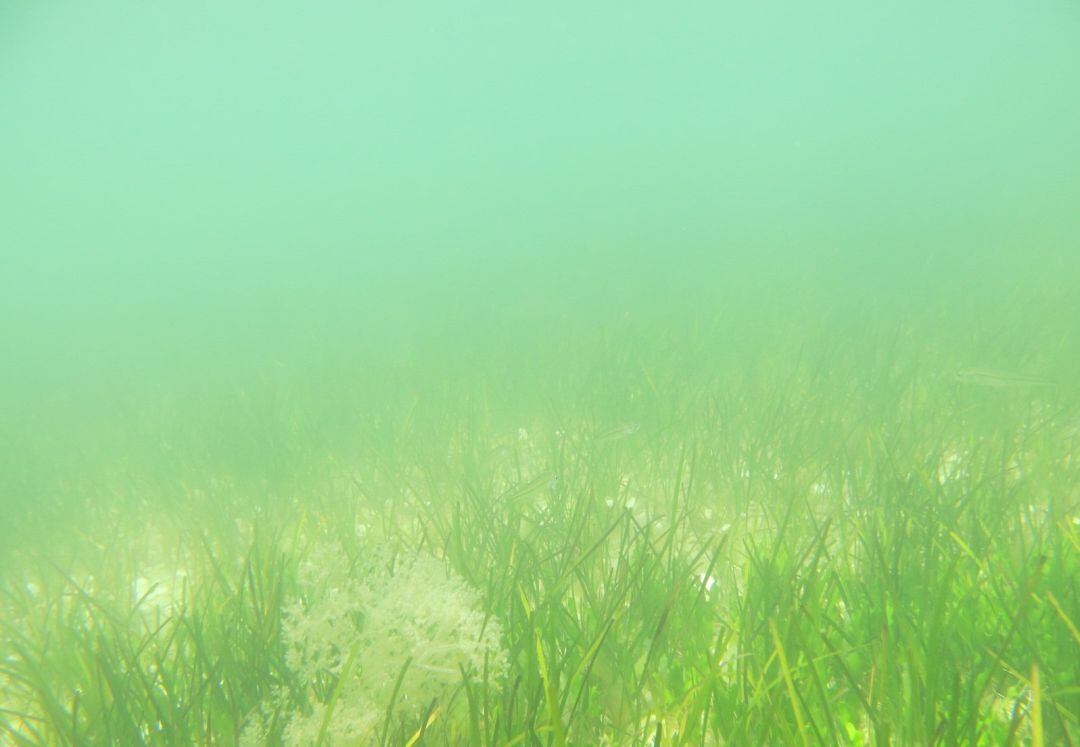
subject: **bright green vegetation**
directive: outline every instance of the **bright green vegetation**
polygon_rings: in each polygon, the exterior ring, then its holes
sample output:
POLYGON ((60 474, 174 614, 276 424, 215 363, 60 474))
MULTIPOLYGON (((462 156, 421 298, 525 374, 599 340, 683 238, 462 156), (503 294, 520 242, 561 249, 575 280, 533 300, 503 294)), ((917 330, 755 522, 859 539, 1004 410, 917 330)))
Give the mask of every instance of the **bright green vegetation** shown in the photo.
POLYGON ((302 719, 311 741, 346 744, 334 726, 352 717, 365 745, 761 744, 924 745, 1075 744, 1080 738, 1080 425, 1074 337, 1064 317, 1019 304, 972 325, 848 316, 663 317, 594 334, 571 327, 517 344, 494 333, 460 351, 430 343, 424 357, 349 358, 304 374, 298 365, 138 400, 141 409, 104 416, 94 444, 84 432, 64 436, 54 421, 9 434, 4 489, 12 528, 5 538, 0 616, 0 742, 15 744, 225 744, 284 735, 290 718, 302 719), (343 599, 335 633, 319 633, 314 617, 333 614, 335 598, 343 599), (52 456, 46 446, 83 444, 79 456, 52 456))

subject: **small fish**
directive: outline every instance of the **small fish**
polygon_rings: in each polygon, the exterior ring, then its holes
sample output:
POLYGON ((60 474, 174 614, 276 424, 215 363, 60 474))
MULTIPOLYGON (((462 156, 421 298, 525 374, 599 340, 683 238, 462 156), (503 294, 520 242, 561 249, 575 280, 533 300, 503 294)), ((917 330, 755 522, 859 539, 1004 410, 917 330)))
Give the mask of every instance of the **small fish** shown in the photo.
POLYGON ((991 369, 973 368, 960 368, 955 375, 955 380, 962 384, 994 388, 1021 388, 1055 386, 1056 382, 1047 378, 991 369))
POLYGON ((639 431, 641 426, 638 422, 631 422, 602 431, 594 437, 594 443, 605 443, 620 440, 633 435, 639 431))
POLYGON ((554 491, 558 487, 559 475, 552 470, 546 470, 530 480, 520 482, 510 488, 498 497, 497 501, 501 503, 511 503, 521 499, 545 487, 550 491, 554 491))

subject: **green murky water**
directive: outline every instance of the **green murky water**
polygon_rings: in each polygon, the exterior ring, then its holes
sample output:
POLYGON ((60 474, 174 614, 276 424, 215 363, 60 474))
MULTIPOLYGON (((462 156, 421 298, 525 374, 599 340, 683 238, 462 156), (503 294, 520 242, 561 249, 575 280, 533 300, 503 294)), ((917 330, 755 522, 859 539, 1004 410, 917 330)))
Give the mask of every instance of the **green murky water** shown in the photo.
POLYGON ((1080 740, 1080 103, 1080 10, 1075 3, 840 3, 752 9, 732 4, 463 4, 0 3, 0 744, 378 744, 383 745, 1072 744, 1080 740))

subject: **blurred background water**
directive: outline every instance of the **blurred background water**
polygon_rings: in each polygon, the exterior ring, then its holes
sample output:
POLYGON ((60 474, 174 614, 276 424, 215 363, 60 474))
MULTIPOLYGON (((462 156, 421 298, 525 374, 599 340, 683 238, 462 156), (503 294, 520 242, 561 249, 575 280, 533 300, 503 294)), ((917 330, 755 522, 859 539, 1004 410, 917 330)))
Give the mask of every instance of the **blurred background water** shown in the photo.
POLYGON ((506 411, 592 400, 615 411, 630 405, 618 381, 587 389, 591 364, 634 372, 667 362, 698 382, 720 363, 801 338, 809 325, 837 351, 902 330, 911 347, 926 346, 959 365, 1020 369, 1070 382, 1080 370, 1075 322, 1080 315, 1080 9, 1076 2, 738 3, 547 3, 529 7, 495 3, 24 2, 0 4, 0 429, 5 461, 1 500, 11 517, 33 517, 60 488, 130 468, 142 448, 148 475, 171 452, 225 454, 223 469, 238 470, 248 443, 255 473, 295 467, 270 458, 277 433, 304 419, 319 433, 296 438, 330 451, 368 414, 419 391, 473 392, 497 382, 506 411), (553 394, 552 380, 580 383, 553 394))

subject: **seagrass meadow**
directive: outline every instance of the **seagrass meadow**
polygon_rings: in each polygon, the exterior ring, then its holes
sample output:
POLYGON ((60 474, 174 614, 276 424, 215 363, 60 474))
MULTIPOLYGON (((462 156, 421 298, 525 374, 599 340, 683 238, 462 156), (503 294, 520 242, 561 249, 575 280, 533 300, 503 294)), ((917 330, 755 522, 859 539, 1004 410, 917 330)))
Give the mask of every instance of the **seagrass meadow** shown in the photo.
POLYGON ((825 4, 753 9, 727 4, 451 4, 122 3, 0 3, 0 745, 491 746, 1076 745, 1080 742, 1080 144, 1080 12, 1075 3, 825 4))

